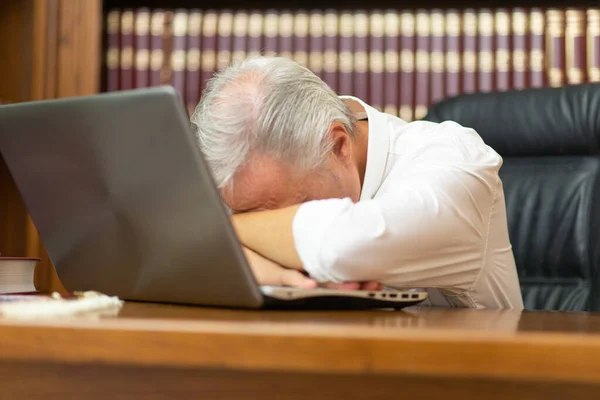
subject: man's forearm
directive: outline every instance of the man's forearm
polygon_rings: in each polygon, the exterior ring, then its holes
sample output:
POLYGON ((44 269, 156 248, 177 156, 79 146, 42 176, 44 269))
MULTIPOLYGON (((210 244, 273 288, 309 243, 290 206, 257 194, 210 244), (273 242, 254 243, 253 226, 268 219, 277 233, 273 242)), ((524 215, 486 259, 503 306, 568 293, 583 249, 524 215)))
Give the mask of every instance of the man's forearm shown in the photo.
POLYGON ((280 209, 232 215, 232 222, 239 238, 243 245, 253 250, 267 258, 285 267, 302 270, 303 266, 295 247, 292 226, 294 217, 299 207, 298 205, 280 209))

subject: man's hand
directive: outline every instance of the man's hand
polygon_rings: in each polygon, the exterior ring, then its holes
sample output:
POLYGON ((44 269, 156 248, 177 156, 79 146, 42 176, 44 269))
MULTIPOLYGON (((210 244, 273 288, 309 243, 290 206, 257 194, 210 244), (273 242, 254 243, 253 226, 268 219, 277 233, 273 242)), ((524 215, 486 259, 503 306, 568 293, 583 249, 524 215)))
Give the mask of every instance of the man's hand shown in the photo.
POLYGON ((366 282, 362 283, 356 282, 332 283, 333 282, 319 284, 314 280, 308 277, 301 272, 297 270, 285 268, 247 248, 243 246, 243 250, 254 275, 260 285, 281 286, 287 286, 310 289, 318 286, 331 289, 360 290, 380 290, 384 287, 376 282, 366 282))
POLYGON ((296 270, 285 268, 247 248, 243 246, 243 250, 254 275, 260 285, 281 286, 288 286, 302 288, 315 288, 318 286, 316 281, 308 277, 301 272, 296 270))

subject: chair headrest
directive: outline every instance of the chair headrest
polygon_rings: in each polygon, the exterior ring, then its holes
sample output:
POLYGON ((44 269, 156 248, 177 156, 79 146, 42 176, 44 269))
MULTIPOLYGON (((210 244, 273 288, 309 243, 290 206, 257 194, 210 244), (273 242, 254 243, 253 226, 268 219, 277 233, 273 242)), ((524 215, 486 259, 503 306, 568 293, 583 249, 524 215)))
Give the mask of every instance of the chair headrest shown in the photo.
POLYGON ((600 83, 593 83, 555 88, 543 88, 514 91, 470 94, 462 95, 442 101, 432 106, 424 119, 435 122, 450 120, 475 129, 487 144, 503 156, 579 155, 600 155, 600 83))

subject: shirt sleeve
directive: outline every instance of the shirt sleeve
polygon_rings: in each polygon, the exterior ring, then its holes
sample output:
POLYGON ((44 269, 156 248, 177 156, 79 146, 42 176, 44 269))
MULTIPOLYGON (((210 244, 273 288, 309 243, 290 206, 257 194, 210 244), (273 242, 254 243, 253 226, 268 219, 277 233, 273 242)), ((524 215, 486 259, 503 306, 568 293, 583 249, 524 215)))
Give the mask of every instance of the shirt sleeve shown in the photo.
POLYGON ((475 281, 483 265, 483 255, 486 249, 490 215, 497 190, 502 190, 498 175, 502 160, 498 154, 486 145, 474 131, 454 123, 444 123, 436 126, 411 152, 410 162, 394 166, 374 199, 354 203, 349 199, 333 199, 307 202, 299 208, 293 222, 293 231, 296 248, 307 272, 319 281, 379 281, 391 286, 402 287, 435 287, 467 290, 475 281))

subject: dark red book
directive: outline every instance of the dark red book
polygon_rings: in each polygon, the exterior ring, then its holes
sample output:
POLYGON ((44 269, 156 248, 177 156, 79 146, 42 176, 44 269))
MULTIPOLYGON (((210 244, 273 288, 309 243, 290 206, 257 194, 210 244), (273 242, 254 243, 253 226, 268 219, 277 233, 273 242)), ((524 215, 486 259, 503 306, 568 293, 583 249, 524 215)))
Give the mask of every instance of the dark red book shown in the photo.
POLYGON ((301 65, 308 67, 309 37, 309 20, 308 15, 303 9, 295 12, 293 20, 294 20, 293 27, 293 59, 301 65))
POLYGON ((452 97, 458 95, 461 91, 460 73, 461 69, 461 56, 462 51, 461 40, 461 21, 459 11, 455 9, 450 9, 445 12, 445 81, 446 97, 452 97))
POLYGON ((544 13, 541 9, 535 8, 530 10, 529 18, 530 36, 529 64, 530 78, 529 83, 531 87, 542 87, 546 85, 547 80, 544 68, 546 59, 545 50, 545 17, 544 13))
POLYGON ((600 82, 600 9, 591 9, 587 11, 587 36, 588 50, 587 55, 588 59, 587 68, 588 81, 595 82, 600 82))
MULTIPOLYGON (((23 257, 0 257, 0 294, 12 294, 35 293, 36 289, 34 283, 35 266, 40 260, 39 258, 23 257)), ((5 297, 3 300, 8 301, 5 297)))
MULTIPOLYGON (((370 105, 379 110, 384 111, 385 107, 384 95, 385 97, 384 78, 385 64, 384 60, 385 46, 385 26, 384 13, 380 10, 374 10, 370 12, 369 21, 369 40, 368 49, 369 47, 368 64, 369 77, 368 88, 369 92, 367 98, 370 105)), ((396 115, 396 111, 392 114, 396 115)))
MULTIPOLYGON (((260 56, 263 52, 263 44, 264 34, 263 36, 264 28, 264 16, 262 11, 256 10, 252 10, 249 15, 248 27, 247 52, 247 57, 251 57, 260 56)), ((287 29, 291 30, 291 26, 287 29)))
POLYGON ((477 15, 475 9, 466 9, 463 13, 462 17, 463 43, 463 49, 461 66, 462 68, 462 92, 467 93, 472 93, 477 91, 477 57, 478 53, 477 38, 477 15))
MULTIPOLYGON (((415 105, 415 84, 416 80, 415 65, 415 52, 416 48, 415 25, 415 15, 410 11, 402 11, 400 24, 401 28, 401 47, 399 65, 400 63, 400 83, 398 91, 399 93, 399 117, 406 121, 411 121, 414 119, 415 105)), ((428 91, 428 85, 423 89, 428 91)))
POLYGON ((106 49, 106 91, 115 91, 119 89, 119 66, 120 40, 119 36, 120 26, 120 10, 110 10, 107 15, 106 22, 106 40, 107 42, 106 49))
POLYGON ((312 10, 309 14, 309 46, 308 65, 309 69, 319 77, 323 78, 324 56, 324 18, 322 10, 312 10))
POLYGON ((555 87, 564 85, 566 83, 565 74, 566 67, 565 48, 565 18, 564 11, 559 9, 550 9, 546 11, 547 19, 547 26, 546 31, 547 35, 548 71, 548 75, 549 85, 555 87))
POLYGON ((338 63, 338 47, 337 43, 339 36, 339 18, 336 10, 332 9, 326 9, 324 17, 324 31, 323 44, 324 48, 323 65, 323 73, 322 78, 333 90, 337 92, 339 91, 337 71, 338 63))
POLYGON ((216 66, 217 38, 217 20, 218 16, 216 10, 212 9, 208 9, 203 12, 203 19, 201 41, 201 47, 202 51, 201 56, 201 94, 206 85, 207 81, 212 77, 216 66))
MULTIPOLYGON (((264 17, 264 22, 262 31, 264 39, 264 56, 274 57, 278 55, 278 31, 279 15, 277 10, 273 9, 266 10, 264 17)), ((236 26, 237 29, 237 23, 236 26)))
POLYGON ((161 70, 163 65, 164 55, 164 42, 165 20, 165 15, 164 10, 160 9, 153 10, 151 15, 150 40, 150 56, 149 79, 149 86, 157 86, 161 85, 161 70))
POLYGON ((198 9, 191 9, 189 13, 187 35, 187 51, 185 73, 185 96, 188 113, 192 115, 199 101, 200 93, 201 42, 202 12, 198 9))
POLYGON ((510 17, 506 9, 497 9, 494 16, 495 24, 495 90, 504 91, 511 89, 510 74, 511 63, 510 32, 511 28, 510 23, 510 17))
POLYGON ((294 16, 289 10, 285 10, 281 12, 279 19, 279 52, 280 56, 289 59, 293 59, 294 42, 293 33, 294 16))
POLYGON ((444 12, 439 9, 434 9, 430 11, 431 40, 430 63, 430 81, 431 83, 429 104, 434 104, 441 100, 445 97, 445 47, 445 23, 444 12))
POLYGON ((173 49, 173 29, 174 13, 168 9, 164 14, 163 48, 163 63, 161 68, 160 79, 161 85, 172 85, 172 57, 171 57, 173 49))
POLYGON ((134 25, 134 13, 132 9, 127 9, 122 12, 121 17, 120 40, 120 90, 126 90, 134 88, 134 25))
POLYGON ((354 34, 355 30, 354 23, 354 17, 352 12, 348 10, 344 10, 341 14, 340 19, 340 31, 338 57, 338 79, 339 93, 342 95, 354 95, 353 75, 354 65, 354 34))
POLYGON ((249 14, 244 10, 237 10, 233 17, 233 28, 232 51, 231 58, 232 62, 236 62, 243 61, 247 56, 249 29, 249 14))
POLYGON ((135 11, 135 17, 134 46, 135 50, 134 67, 134 86, 137 88, 141 88, 149 86, 150 42, 150 10, 147 8, 140 8, 135 11))
POLYGON ((416 50, 415 65, 416 77, 414 119, 419 120, 425 116, 430 102, 431 77, 430 72, 431 33, 431 25, 429 11, 421 9, 416 13, 416 50))
POLYGON ((384 58, 383 91, 384 97, 383 102, 384 105, 383 110, 388 114, 399 116, 399 103, 400 105, 399 93, 400 79, 399 81, 400 59, 399 55, 401 51, 400 40, 400 14, 395 10, 386 10, 384 17, 385 21, 384 30, 384 58))
POLYGON ((362 10, 354 10, 354 35, 353 46, 354 50, 353 61, 353 82, 354 86, 352 94, 361 99, 368 102, 369 90, 369 84, 368 80, 369 72, 369 50, 368 46, 369 24, 369 20, 366 11, 362 10))
POLYGON ((173 46, 171 54, 171 84, 179 93, 185 103, 186 103, 185 94, 185 80, 187 37, 188 11, 184 9, 179 9, 174 12, 173 18, 172 39, 173 46))
POLYGON ((512 12, 512 84, 512 88, 520 90, 525 89, 528 85, 527 72, 528 74, 528 55, 527 34, 529 22, 528 18, 528 14, 524 8, 515 8, 512 12))
POLYGON ((494 90, 494 19, 490 9, 485 8, 478 10, 477 17, 478 47, 477 60, 478 92, 489 92, 494 90))
POLYGON ((229 9, 224 9, 219 12, 217 34, 217 70, 221 70, 230 65, 233 46, 233 11, 229 9))
POLYGON ((566 13, 565 44, 566 58, 566 75, 568 84, 578 84, 583 83, 586 79, 586 12, 582 9, 568 9, 566 13))

